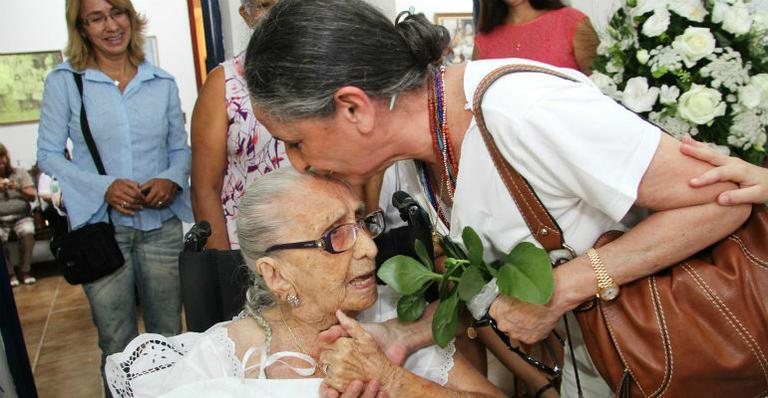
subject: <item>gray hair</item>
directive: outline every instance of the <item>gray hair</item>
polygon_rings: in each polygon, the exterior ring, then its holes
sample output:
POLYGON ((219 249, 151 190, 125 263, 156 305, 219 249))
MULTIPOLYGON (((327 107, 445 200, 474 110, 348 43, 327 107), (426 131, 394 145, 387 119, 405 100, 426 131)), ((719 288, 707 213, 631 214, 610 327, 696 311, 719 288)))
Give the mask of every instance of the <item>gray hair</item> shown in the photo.
POLYGON ((276 118, 287 121, 303 118, 327 116, 334 111, 333 96, 339 88, 350 85, 360 88, 369 96, 383 98, 416 88, 424 84, 431 65, 440 60, 446 43, 443 30, 438 29, 421 14, 400 13, 394 25, 376 8, 361 0, 282 0, 262 19, 252 35, 246 52, 245 75, 253 103, 276 118))
POLYGON ((273 306, 277 302, 263 280, 251 267, 259 258, 267 256, 266 249, 282 241, 284 233, 284 226, 290 224, 291 204, 284 201, 288 193, 299 194, 310 189, 308 184, 313 181, 320 180, 334 183, 346 190, 350 189, 346 183, 334 178, 301 173, 290 167, 284 167, 263 176, 258 177, 247 187, 246 192, 240 202, 237 218, 237 225, 238 237, 241 252, 251 273, 251 283, 246 294, 246 302, 244 310, 251 314, 258 312, 262 308, 273 306))
MULTIPOLYGON (((247 264, 251 265, 259 258, 266 256, 266 249, 278 242, 281 236, 281 225, 285 225, 284 214, 277 211, 280 196, 284 196, 303 180, 308 177, 301 174, 291 167, 285 167, 257 178, 247 187, 245 195, 241 199, 236 220, 240 249, 247 264)), ((260 276, 249 266, 252 276, 252 283, 246 295, 246 312, 252 312, 274 305, 275 299, 260 276)))

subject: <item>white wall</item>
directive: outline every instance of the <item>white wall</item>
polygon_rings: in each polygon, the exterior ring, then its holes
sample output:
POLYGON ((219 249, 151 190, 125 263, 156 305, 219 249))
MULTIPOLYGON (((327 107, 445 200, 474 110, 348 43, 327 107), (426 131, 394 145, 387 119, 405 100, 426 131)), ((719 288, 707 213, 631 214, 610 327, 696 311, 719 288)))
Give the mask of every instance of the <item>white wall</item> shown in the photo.
POLYGON ((395 0, 397 13, 407 10, 413 7, 415 13, 423 13, 427 19, 434 22, 434 13, 472 13, 472 0, 432 0, 428 1, 420 0, 395 0))
MULTIPOLYGON (((150 36, 156 36, 159 56, 159 66, 175 76, 179 88, 182 107, 189 121, 197 94, 194 66, 186 0, 132 0, 136 9, 147 17, 149 22, 146 34, 150 36)), ((67 35, 63 0, 3 0, 0 16, 0 53, 60 50, 66 45, 67 35)), ((38 123, 26 123, 22 124, 0 126, 0 142, 7 146, 14 162, 29 168, 35 161, 36 145, 38 123)))
MULTIPOLYGON (((241 0, 219 0, 220 9, 222 20, 222 30, 224 50, 226 58, 229 58, 240 53, 246 49, 250 35, 250 30, 242 19, 239 13, 239 8, 242 3, 241 0)), ((397 0, 365 0, 377 7, 392 19, 396 16, 396 4, 397 0)), ((417 0, 421 3, 425 0, 417 0)), ((470 5, 471 10, 471 0, 470 5)))

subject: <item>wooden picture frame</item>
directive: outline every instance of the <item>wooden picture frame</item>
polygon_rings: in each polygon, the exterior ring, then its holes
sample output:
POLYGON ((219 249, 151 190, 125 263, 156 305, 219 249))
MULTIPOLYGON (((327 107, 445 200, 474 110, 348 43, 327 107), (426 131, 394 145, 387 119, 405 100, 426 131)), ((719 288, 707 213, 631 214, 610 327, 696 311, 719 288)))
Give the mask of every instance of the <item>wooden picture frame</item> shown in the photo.
POLYGON ((44 87, 44 82, 47 75, 56 65, 62 62, 63 58, 60 49, 51 51, 44 51, 0 54, 0 125, 35 122, 39 120, 44 87))
POLYGON ((443 26, 449 31, 451 38, 451 51, 445 56, 445 64, 453 64, 460 63, 471 60, 474 44, 475 25, 472 12, 468 13, 438 13, 434 14, 434 23, 443 26))

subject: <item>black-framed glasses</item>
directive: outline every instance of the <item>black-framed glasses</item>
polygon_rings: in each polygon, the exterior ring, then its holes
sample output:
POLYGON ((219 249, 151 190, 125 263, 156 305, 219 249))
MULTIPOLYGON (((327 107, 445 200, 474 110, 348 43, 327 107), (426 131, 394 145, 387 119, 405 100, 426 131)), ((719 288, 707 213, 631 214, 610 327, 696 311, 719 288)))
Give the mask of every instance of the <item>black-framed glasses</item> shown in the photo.
POLYGON ((122 20, 129 15, 128 14, 127 10, 120 8, 115 7, 110 10, 108 14, 105 14, 101 12, 96 12, 88 15, 81 19, 81 23, 86 26, 102 27, 106 22, 108 17, 115 21, 122 20))
POLYGON ((375 238, 385 229, 383 213, 380 210, 367 215, 353 223, 348 223, 339 225, 329 230, 319 239, 315 240, 274 245, 267 248, 265 252, 288 249, 303 249, 320 248, 330 253, 336 254, 341 253, 350 249, 354 246, 358 238, 360 231, 365 231, 371 238, 375 238))

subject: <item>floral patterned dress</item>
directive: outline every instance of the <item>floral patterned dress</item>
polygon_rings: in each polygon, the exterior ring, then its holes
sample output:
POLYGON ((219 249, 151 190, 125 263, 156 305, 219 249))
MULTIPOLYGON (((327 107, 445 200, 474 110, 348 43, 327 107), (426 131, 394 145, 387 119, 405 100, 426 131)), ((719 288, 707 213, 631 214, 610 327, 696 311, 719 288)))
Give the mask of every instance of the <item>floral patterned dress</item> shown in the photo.
POLYGON ((239 249, 236 226, 236 220, 240 199, 244 195, 246 187, 256 178, 281 167, 290 165, 282 142, 272 137, 263 125, 258 121, 253 113, 250 98, 244 76, 243 53, 222 63, 226 89, 225 95, 228 119, 227 144, 227 165, 222 187, 221 198, 231 249, 239 249))

